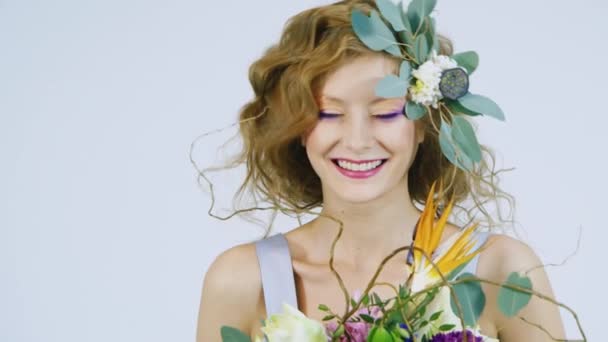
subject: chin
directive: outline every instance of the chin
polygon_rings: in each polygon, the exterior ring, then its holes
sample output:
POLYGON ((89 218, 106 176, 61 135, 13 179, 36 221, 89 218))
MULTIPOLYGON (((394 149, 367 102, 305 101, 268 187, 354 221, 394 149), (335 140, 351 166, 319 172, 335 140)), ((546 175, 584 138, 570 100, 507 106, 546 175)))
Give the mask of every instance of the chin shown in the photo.
POLYGON ((334 190, 335 196, 340 200, 347 203, 358 204, 362 204, 370 202, 379 198, 389 190, 385 189, 379 189, 377 186, 373 188, 356 186, 357 185, 349 185, 344 187, 340 187, 334 190))

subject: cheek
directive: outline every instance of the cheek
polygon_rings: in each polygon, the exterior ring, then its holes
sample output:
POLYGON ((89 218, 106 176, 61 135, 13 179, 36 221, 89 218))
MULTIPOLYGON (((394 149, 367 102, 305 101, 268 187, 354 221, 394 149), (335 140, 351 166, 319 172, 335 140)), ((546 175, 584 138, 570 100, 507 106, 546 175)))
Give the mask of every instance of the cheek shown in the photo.
POLYGON ((389 148, 396 151, 408 151, 414 148, 416 141, 416 136, 415 125, 411 122, 407 122, 401 125, 393 125, 382 127, 377 129, 377 133, 385 145, 389 148))
POLYGON ((306 148, 309 153, 321 153, 329 147, 335 139, 335 128, 330 127, 327 125, 317 124, 308 134, 305 139, 306 139, 306 148))

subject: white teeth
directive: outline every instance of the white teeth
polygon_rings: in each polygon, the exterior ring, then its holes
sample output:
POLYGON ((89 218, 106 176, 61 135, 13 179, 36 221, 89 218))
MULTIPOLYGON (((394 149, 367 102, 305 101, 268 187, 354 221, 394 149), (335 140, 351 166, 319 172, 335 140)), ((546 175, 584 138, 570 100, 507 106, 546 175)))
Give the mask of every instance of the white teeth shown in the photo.
POLYGON ((379 166, 382 162, 381 160, 370 162, 358 164, 345 161, 341 160, 338 160, 338 165, 342 168, 353 171, 368 171, 374 169, 379 166))

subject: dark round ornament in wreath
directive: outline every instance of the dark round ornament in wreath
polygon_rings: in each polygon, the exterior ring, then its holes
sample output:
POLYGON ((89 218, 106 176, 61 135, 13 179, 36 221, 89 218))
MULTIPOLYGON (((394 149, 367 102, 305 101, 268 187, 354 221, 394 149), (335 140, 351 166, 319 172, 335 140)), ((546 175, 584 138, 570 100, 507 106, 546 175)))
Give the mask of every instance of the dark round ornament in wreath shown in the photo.
POLYGON ((469 85, 469 80, 467 72, 461 68, 453 68, 443 71, 440 81, 439 87, 440 91, 444 98, 452 100, 456 100, 461 97, 468 93, 469 85))

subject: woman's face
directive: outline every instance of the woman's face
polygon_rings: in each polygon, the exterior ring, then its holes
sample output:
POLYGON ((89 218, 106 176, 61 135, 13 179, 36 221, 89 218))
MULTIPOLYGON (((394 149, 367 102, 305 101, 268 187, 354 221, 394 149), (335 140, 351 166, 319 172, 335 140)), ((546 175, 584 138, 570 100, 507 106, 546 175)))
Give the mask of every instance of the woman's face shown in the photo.
POLYGON ((400 186, 407 186, 407 172, 414 159, 418 144, 423 138, 423 133, 419 126, 402 114, 406 97, 389 99, 376 97, 374 89, 378 82, 396 69, 396 62, 381 56, 373 55, 358 58, 338 69, 327 78, 325 84, 317 95, 320 111, 318 121, 314 129, 302 138, 309 160, 322 182, 324 196, 337 197, 345 201, 362 203, 375 199, 392 190, 404 188, 400 186))

